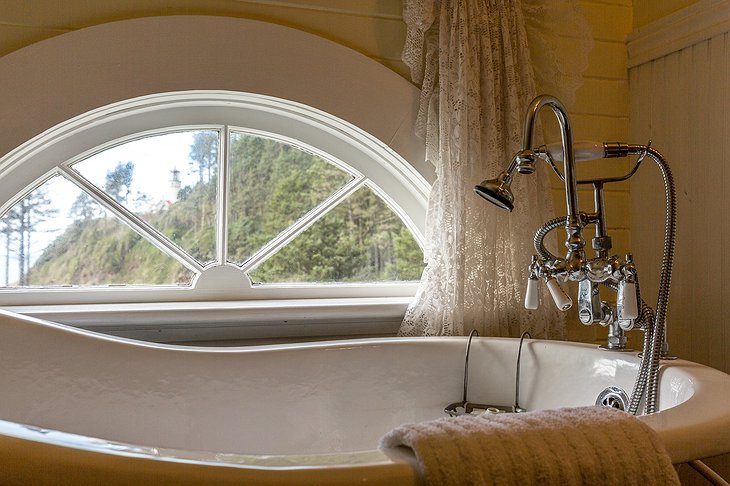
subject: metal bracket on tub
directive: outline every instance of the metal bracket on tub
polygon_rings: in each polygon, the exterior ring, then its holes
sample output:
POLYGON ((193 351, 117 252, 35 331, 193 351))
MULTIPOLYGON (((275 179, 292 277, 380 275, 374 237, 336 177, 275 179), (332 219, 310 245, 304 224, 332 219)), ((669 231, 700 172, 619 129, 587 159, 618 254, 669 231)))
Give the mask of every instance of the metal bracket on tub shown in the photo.
POLYGON ((521 335, 518 351, 516 367, 515 386, 515 398, 514 405, 510 406, 480 404, 469 402, 467 398, 468 394, 468 381, 469 359, 472 338, 479 335, 476 330, 472 330, 468 338, 465 359, 464 374, 463 397, 462 401, 449 404, 445 407, 444 412, 451 416, 468 415, 496 414, 503 413, 521 413, 527 411, 519 406, 519 402, 521 355, 522 348, 525 337, 531 338, 530 332, 526 331, 521 335))

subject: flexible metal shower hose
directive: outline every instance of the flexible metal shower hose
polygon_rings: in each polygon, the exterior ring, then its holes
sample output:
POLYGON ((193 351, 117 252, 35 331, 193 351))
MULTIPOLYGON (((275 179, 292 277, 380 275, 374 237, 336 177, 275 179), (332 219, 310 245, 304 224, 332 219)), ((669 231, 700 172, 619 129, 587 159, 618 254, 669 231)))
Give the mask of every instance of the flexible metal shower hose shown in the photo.
POLYGON ((659 363, 666 326, 666 313, 668 305, 671 282, 672 270, 676 240, 676 196, 673 176, 663 156, 653 148, 649 148, 647 153, 658 165, 662 174, 665 191, 665 231, 664 246, 655 322, 652 334, 651 346, 652 354, 657 357, 652 362, 649 373, 648 389, 654 392, 651 396, 647 393, 646 413, 652 413, 656 411, 656 399, 659 375, 659 363))
MULTIPOLYGON (((641 297, 639 284, 637 276, 636 288, 641 311, 635 323, 645 331, 643 347, 644 351, 637 378, 632 393, 628 411, 633 414, 637 414, 641 400, 645 393, 645 412, 648 414, 656 412, 659 376, 659 362, 665 335, 666 323, 666 313, 668 305, 673 261, 676 242, 676 197, 674 181, 670 170, 662 155, 651 147, 645 151, 658 165, 662 175, 665 193, 665 232, 656 315, 641 297)), ((566 225, 566 217, 558 217, 550 220, 540 227, 535 234, 533 242, 536 251, 543 260, 560 260, 544 246, 544 238, 550 231, 566 225)), ((617 285, 612 282, 604 282, 610 289, 617 290, 617 285)))

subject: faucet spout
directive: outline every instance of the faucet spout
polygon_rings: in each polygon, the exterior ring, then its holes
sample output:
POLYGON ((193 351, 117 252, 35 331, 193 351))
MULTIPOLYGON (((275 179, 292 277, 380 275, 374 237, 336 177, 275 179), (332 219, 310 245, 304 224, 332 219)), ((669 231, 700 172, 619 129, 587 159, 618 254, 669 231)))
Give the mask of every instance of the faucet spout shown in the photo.
POLYGON ((537 116, 541 110, 546 107, 553 112, 559 122, 564 157, 565 193, 567 214, 565 227, 567 234, 566 246, 568 249, 567 264, 577 270, 585 258, 583 250, 585 246, 585 240, 582 235, 583 224, 579 213, 577 194, 577 183, 575 171, 575 160, 573 148, 573 138, 568 113, 563 104, 555 97, 548 95, 542 95, 535 98, 529 105, 524 124, 522 150, 514 157, 518 160, 517 171, 521 173, 533 173, 538 156, 534 150, 533 140, 537 116))

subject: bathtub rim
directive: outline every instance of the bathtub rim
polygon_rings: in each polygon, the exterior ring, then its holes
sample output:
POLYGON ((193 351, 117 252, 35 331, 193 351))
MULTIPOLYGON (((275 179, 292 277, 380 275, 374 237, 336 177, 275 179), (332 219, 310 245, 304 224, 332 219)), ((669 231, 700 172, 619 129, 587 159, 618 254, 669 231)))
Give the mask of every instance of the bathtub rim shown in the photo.
MULTIPOLYGON (((76 484, 73 476, 81 476, 86 480, 115 477, 114 484, 138 484, 143 479, 155 478, 156 484, 201 484, 205 481, 213 481, 217 484, 240 484, 249 481, 264 485, 297 484, 349 484, 362 481, 398 484, 418 484, 417 472, 404 453, 400 460, 398 454, 386 455, 378 450, 346 453, 299 456, 238 456, 243 458, 256 460, 257 464, 205 459, 200 452, 158 448, 158 454, 148 454, 139 451, 140 446, 128 445, 62 432, 52 431, 55 437, 49 440, 46 435, 50 430, 0 420, 0 447, 4 451, 0 456, 0 466, 5 462, 15 466, 5 468, 9 473, 21 469, 18 484, 29 484, 33 481, 62 478, 58 484, 76 484), (18 464, 36 464, 43 463, 42 468, 18 468, 18 464), (308 459, 307 463, 296 462, 297 458, 308 459)), ((17 484, 11 480, 16 476, 10 475, 11 484, 17 484)))
MULTIPOLYGON (((686 401, 655 415, 638 417, 657 431, 674 464, 730 452, 730 414, 722 407, 722 403, 730 403, 730 376, 713 368, 683 360, 662 362, 662 373, 667 374, 673 367, 682 371, 691 382, 694 389, 693 395, 686 401), (717 430, 729 432, 718 435, 717 430), (716 440, 706 440, 707 435, 716 440)), ((466 341, 465 336, 433 337, 385 337, 222 348, 174 345, 145 342, 105 335, 39 319, 0 310, 0 315, 32 325, 52 328, 57 332, 74 334, 88 339, 110 341, 121 345, 165 350, 173 352, 242 353, 270 352, 277 350, 307 349, 368 346, 399 343, 411 343, 447 341, 466 341)), ((271 458, 268 465, 239 463, 235 465, 219 461, 207 462, 196 459, 189 459, 196 463, 219 466, 225 465, 246 468, 276 469, 277 461, 290 460, 292 456, 271 456, 249 456, 258 458, 265 457, 271 458)), ((26 434, 16 438, 63 447, 75 447, 67 443, 50 441, 39 429, 35 433, 25 425, 26 434)), ((531 340, 546 345, 577 348, 587 351, 598 351, 595 345, 563 341, 531 340)), ((107 448, 86 446, 96 453, 117 454, 121 451, 109 451, 113 445, 122 443, 87 437, 101 443, 109 444, 107 448)), ((168 451, 169 455, 164 460, 184 460, 189 451, 176 449, 157 449, 168 451)), ((354 453, 332 453, 319 455, 327 467, 333 467, 332 461, 354 453)), ((402 464, 381 453, 377 457, 380 465, 402 464)), ((13 422, 0 421, 0 435, 11 437, 4 432, 13 422)), ((517 341, 515 338, 484 337, 480 339, 517 341)), ((323 467, 317 464, 297 465, 293 468, 323 467)), ((140 458, 163 460, 161 456, 144 455, 140 458)), ((144 447, 130 444, 123 444, 129 449, 144 447)), ((342 467, 352 467, 352 462, 345 461, 342 467)), ((66 435, 69 440, 74 434, 57 431, 66 435)), ((372 455, 375 449, 361 452, 372 455)), ((370 462, 355 467, 369 467, 370 462)), ((299 457, 313 458, 314 454, 299 457)), ((623 353, 623 356, 636 354, 623 353)))

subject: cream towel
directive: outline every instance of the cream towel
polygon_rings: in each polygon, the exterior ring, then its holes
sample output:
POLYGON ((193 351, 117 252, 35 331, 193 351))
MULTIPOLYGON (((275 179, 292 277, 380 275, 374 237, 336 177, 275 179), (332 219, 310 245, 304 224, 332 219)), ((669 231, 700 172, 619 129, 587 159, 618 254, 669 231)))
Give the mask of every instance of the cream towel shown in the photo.
POLYGON ((565 485, 680 485, 679 479, 662 443, 650 427, 628 413, 605 407, 581 407, 547 410, 517 414, 447 417, 427 422, 403 425, 390 432, 381 439, 380 448, 409 447, 415 452, 422 476, 429 485, 565 485))

